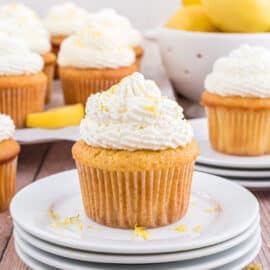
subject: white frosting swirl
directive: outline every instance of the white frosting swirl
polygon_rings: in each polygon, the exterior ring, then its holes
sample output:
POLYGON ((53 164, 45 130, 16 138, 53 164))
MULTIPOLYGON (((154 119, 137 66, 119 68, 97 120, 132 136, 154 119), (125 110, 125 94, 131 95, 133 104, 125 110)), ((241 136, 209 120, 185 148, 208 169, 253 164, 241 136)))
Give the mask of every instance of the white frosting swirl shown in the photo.
POLYGON ((112 34, 116 36, 119 41, 123 43, 131 46, 134 47, 141 45, 142 41, 142 37, 139 31, 134 28, 131 24, 129 20, 125 17, 116 13, 116 11, 112 9, 105 9, 98 12, 89 16, 89 20, 109 29, 112 33, 112 34))
POLYGON ((0 114, 0 142, 13 137, 15 130, 15 126, 13 121, 9 116, 2 114, 0 114))
POLYGON ((37 54, 32 52, 25 42, 21 40, 11 37, 3 33, 0 33, 0 76, 9 75, 16 75, 33 74, 37 73, 41 71, 43 67, 43 59, 37 54))
POLYGON ((129 47, 116 41, 111 32, 95 24, 89 24, 76 34, 69 37, 62 42, 60 51, 58 57, 58 64, 61 66, 68 66, 80 68, 117 68, 125 66, 130 66, 135 60, 135 55, 133 50, 129 47))
POLYGON ((49 12, 45 20, 45 24, 51 35, 70 35, 77 32, 79 30, 84 26, 88 17, 89 13, 85 10, 79 7, 72 3, 68 2, 63 4, 53 6, 49 11, 49 12))
POLYGON ((209 92, 223 96, 236 96, 247 97, 270 98, 270 51, 263 47, 259 47, 244 45, 232 52, 226 57, 220 58, 215 62, 212 73, 208 75, 205 81, 205 87, 209 92))
POLYGON ((0 6, 0 31, 4 32, 13 37, 19 38, 24 40, 34 52, 41 54, 47 53, 51 48, 48 32, 41 21, 38 17, 34 12, 34 11, 27 7, 22 4, 8 4, 0 6))
POLYGON ((111 149, 127 150, 131 151, 140 149, 159 150, 170 148, 176 148, 179 146, 185 146, 191 142, 193 138, 193 130, 189 123, 184 119, 183 110, 176 102, 162 96, 160 90, 154 81, 144 79, 143 75, 139 73, 135 73, 125 78, 118 84, 113 86, 107 91, 90 96, 87 102, 85 119, 81 123, 80 129, 82 138, 87 144, 94 146, 111 149))

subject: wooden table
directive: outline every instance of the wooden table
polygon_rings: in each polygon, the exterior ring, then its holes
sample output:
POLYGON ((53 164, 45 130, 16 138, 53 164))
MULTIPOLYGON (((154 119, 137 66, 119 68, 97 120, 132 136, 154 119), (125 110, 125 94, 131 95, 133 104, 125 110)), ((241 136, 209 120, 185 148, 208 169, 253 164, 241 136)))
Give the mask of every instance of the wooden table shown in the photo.
MULTIPOLYGON (((17 183, 17 189, 19 190, 25 186, 43 177, 59 172, 75 168, 71 155, 72 142, 62 142, 56 142, 47 144, 43 144, 23 146, 19 159, 17 183)), ((24 270, 29 269, 18 257, 15 251, 13 237, 13 228, 11 219, 8 211, 0 214, 0 270, 24 270)), ((268 192, 254 192, 259 201, 261 209, 261 221, 263 242, 263 246, 260 253, 254 262, 261 265, 266 269, 270 269, 270 191, 268 192)), ((149 61, 145 61, 143 69, 145 74, 152 78, 157 79, 162 88, 170 95, 171 88, 165 75, 164 70, 160 69, 161 65, 156 48, 147 49, 146 59, 149 61), (151 64, 154 60, 155 65, 151 64)), ((180 98, 180 103, 185 106, 189 116, 199 115, 201 112, 200 108, 195 107, 184 100, 180 98)), ((151 48, 148 44, 146 48, 151 48)), ((60 102, 58 98, 56 102, 60 102)))

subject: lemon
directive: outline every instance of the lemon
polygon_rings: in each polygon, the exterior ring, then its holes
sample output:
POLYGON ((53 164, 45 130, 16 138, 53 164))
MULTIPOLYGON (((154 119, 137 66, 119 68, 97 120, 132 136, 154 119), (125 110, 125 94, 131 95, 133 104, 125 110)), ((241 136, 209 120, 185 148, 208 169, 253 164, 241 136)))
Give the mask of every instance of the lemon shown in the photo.
POLYGON ((218 28, 225 32, 264 32, 270 29, 270 0, 202 0, 202 5, 207 15, 218 28))
POLYGON ((184 7, 176 12, 168 21, 166 25, 166 27, 174 29, 190 31, 205 32, 216 32, 217 30, 216 28, 211 22, 205 14, 201 6, 188 6, 188 7, 184 7))
POLYGON ((201 4, 201 0, 182 0, 182 2, 183 6, 196 5, 200 5, 201 4))
POLYGON ((27 115, 27 118, 26 123, 27 127, 38 128, 47 128, 51 129, 56 128, 62 128, 68 126, 79 125, 84 116, 84 108, 82 104, 75 104, 77 105, 73 105, 65 106, 54 109, 49 110, 45 112, 38 113, 34 113, 27 115))

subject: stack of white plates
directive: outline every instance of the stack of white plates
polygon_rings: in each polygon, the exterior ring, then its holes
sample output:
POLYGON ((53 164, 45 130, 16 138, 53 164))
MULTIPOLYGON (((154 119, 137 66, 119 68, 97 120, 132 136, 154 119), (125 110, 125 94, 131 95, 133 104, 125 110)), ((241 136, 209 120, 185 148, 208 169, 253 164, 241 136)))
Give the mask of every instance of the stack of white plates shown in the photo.
POLYGON ((98 270, 105 269, 141 269, 196 270, 215 269, 238 270, 245 266, 253 260, 260 250, 261 242, 259 219, 259 209, 257 200, 251 193, 239 185, 215 176, 196 172, 194 176, 191 200, 187 215, 181 220, 169 226, 144 231, 150 236, 146 240, 132 230, 115 229, 96 224, 85 216, 82 205, 77 174, 75 170, 50 176, 28 186, 18 193, 13 200, 11 206, 11 212, 14 222, 14 228, 15 244, 18 255, 26 264, 34 269, 60 269, 69 270, 94 269, 98 270), (66 226, 62 221, 66 219, 66 226))
POLYGON ((225 177, 242 185, 248 188, 262 190, 266 189, 270 189, 270 155, 267 155, 255 157, 251 157, 235 156, 223 154, 215 151, 211 146, 209 140, 207 122, 206 118, 191 120, 191 123, 194 129, 195 137, 200 149, 200 155, 196 163, 195 170, 219 176, 225 177))

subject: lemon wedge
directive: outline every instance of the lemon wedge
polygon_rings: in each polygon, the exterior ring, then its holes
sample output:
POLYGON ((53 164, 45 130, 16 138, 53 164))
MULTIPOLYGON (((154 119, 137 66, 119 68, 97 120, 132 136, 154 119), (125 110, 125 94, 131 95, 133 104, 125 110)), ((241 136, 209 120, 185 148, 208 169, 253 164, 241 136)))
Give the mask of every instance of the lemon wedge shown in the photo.
POLYGON ((181 9, 180 9, 169 19, 166 25, 166 27, 173 29, 189 31, 202 32, 215 32, 219 31, 217 29, 211 22, 205 14, 201 6, 188 6, 181 9))
POLYGON ((202 0, 202 5, 207 15, 214 24, 220 29, 225 32, 264 32, 270 30, 270 1, 268 0, 207 0, 202 0))
POLYGON ((46 128, 50 129, 57 128, 61 128, 69 126, 79 125, 84 116, 84 108, 82 104, 77 104, 75 105, 70 105, 61 107, 54 109, 49 110, 45 112, 38 113, 34 113, 27 115, 26 125, 27 127, 38 128, 46 128))
POLYGON ((183 6, 196 5, 200 5, 201 4, 201 0, 182 0, 182 2, 183 6))

